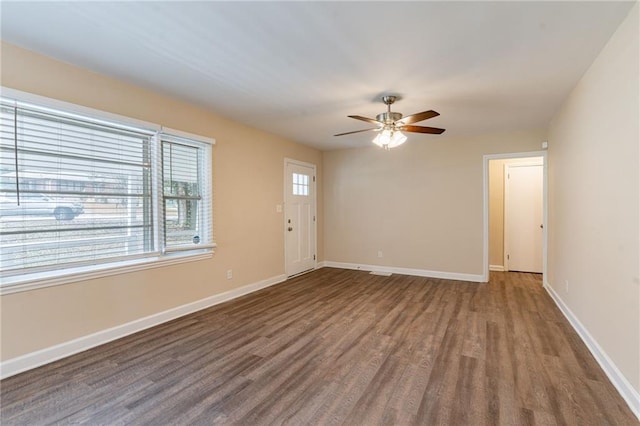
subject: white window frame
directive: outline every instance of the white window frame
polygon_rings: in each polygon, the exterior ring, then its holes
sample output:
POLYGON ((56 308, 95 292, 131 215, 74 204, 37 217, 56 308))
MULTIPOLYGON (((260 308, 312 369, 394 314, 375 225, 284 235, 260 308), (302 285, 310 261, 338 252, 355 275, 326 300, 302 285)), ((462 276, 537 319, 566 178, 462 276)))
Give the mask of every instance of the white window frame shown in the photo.
MULTIPOLYGON (((212 139, 177 130, 163 127, 160 133, 168 136, 169 138, 174 137, 180 138, 189 141, 213 146, 216 142, 212 139)), ((215 244, 212 239, 209 243, 179 247, 167 247, 163 237, 158 239, 162 244, 161 250, 163 254, 192 250, 205 249, 211 249, 215 248, 215 244)), ((212 194, 211 168, 212 164, 212 158, 209 158, 209 167, 205 167, 205 171, 208 171, 207 175, 200 181, 202 194, 212 194)), ((213 236, 213 225, 211 220, 207 223, 203 223, 202 234, 213 236)), ((155 210, 159 214, 164 208, 162 198, 158 196, 155 210)), ((165 221, 158 220, 157 223, 158 232, 164 235, 165 221)), ((157 178, 158 186, 157 194, 164 194, 163 184, 157 178)), ((159 150, 162 150, 162 138, 160 134, 157 146, 159 150)), ((200 203, 200 213, 204 215, 204 207, 206 207, 205 203, 200 203)), ((211 149, 205 149, 205 154, 211 155, 211 149)), ((160 167, 155 167, 159 171, 160 167)))
MULTIPOLYGON (((90 265, 71 267, 64 267, 60 269, 37 272, 27 271, 23 274, 19 274, 0 277, 0 295, 7 294, 121 274, 187 262, 198 261, 212 258, 217 246, 213 239, 213 207, 209 213, 209 219, 205 225, 211 227, 205 231, 210 232, 212 240, 205 244, 178 251, 166 250, 163 235, 164 222, 159 215, 159 208, 163 200, 162 183, 160 177, 160 163, 158 159, 152 167, 152 178, 155 183, 151 198, 154 205, 155 239, 158 245, 156 254, 148 257, 127 259, 90 265)), ((158 158, 162 133, 210 145, 207 171, 211 172, 213 165, 212 148, 215 144, 215 139, 164 127, 157 124, 49 98, 5 87, 0 86, 0 97, 12 99, 17 103, 28 104, 77 115, 133 127, 147 129, 156 132, 152 143, 153 154, 158 158)), ((202 184, 202 190, 212 194, 212 176, 209 172, 202 184)))

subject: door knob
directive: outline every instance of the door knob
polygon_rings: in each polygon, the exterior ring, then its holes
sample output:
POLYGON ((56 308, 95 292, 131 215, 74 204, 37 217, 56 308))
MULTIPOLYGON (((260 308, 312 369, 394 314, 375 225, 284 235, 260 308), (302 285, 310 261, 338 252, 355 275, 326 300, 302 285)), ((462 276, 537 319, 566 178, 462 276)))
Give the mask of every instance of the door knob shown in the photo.
POLYGON ((292 231, 294 229, 292 227, 288 227, 288 231, 292 231))

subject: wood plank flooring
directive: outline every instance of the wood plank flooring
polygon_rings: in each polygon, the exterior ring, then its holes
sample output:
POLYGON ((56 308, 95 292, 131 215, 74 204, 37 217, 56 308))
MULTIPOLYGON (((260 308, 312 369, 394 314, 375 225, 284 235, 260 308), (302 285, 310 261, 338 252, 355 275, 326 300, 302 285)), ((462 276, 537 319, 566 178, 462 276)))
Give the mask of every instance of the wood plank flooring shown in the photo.
POLYGON ((365 272, 325 268, 250 295, 219 305, 2 381, 0 385, 0 422, 4 425, 75 424, 105 425, 120 424, 147 425, 381 425, 635 425, 639 423, 542 287, 538 274, 492 273, 490 284, 480 284, 396 275, 389 277, 371 275, 365 272))

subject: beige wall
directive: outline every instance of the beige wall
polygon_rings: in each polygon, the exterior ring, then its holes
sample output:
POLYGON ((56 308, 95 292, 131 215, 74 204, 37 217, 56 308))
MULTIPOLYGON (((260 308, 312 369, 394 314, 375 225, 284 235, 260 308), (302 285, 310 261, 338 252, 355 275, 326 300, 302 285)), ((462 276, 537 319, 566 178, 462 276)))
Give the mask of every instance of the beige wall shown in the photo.
POLYGON ((375 147, 325 152, 323 156, 325 195, 325 259, 329 261, 420 269, 430 271, 482 275, 483 268, 483 155, 488 154, 532 151, 539 150, 542 141, 546 139, 544 131, 537 130, 464 138, 412 135, 405 145, 389 151, 380 150, 375 147), (377 257, 378 249, 384 253, 382 258, 377 257))
MULTIPOLYGON (((522 163, 523 159, 517 158, 515 159, 497 159, 489 161, 489 264, 493 266, 500 267, 504 267, 504 171, 505 165, 522 163)), ((525 162, 530 163, 534 158, 537 164, 543 164, 542 157, 533 157, 525 162)))
POLYGON ((288 157, 316 164, 318 168, 318 257, 323 260, 322 181, 322 156, 318 151, 236 123, 194 106, 2 43, 1 81, 4 86, 52 98, 160 124, 176 129, 215 138, 213 173, 214 191, 214 233, 218 248, 213 259, 97 279, 1 296, 2 316, 2 336, 1 359, 5 360, 115 326, 235 288, 284 274, 283 213, 276 213, 276 204, 283 204, 283 180, 284 158, 288 157), (226 269, 233 269, 233 280, 226 280, 226 269))
POLYGON ((636 5, 575 88, 551 124, 549 134, 549 283, 636 390, 640 392, 640 208, 639 143, 640 139, 639 44, 638 5, 636 5), (569 293, 565 289, 565 281, 569 281, 569 293))

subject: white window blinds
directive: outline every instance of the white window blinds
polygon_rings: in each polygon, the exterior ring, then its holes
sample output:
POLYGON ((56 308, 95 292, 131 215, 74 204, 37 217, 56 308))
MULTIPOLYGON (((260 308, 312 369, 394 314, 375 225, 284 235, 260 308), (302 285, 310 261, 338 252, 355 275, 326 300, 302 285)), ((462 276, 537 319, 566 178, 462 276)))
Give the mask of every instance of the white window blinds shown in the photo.
POLYGON ((160 127, 152 125, 148 128, 132 126, 129 119, 122 118, 123 122, 73 114, 5 98, 0 98, 0 276, 9 276, 109 263, 149 256, 162 256, 165 252, 194 250, 198 253, 215 247, 212 235, 211 140, 174 131, 159 131, 160 127))
POLYGON ((153 132, 106 123, 40 109, 2 104, 2 136, 0 143, 0 213, 2 246, 0 263, 3 273, 14 271, 49 269, 152 254, 155 250, 153 212, 151 192, 151 156, 153 132))
POLYGON ((211 171, 211 153, 209 144, 164 133, 161 135, 162 149, 161 158, 163 182, 163 216, 165 252, 198 248, 212 247, 212 230, 210 216, 212 206, 210 181, 211 171))

